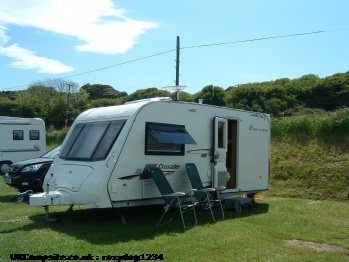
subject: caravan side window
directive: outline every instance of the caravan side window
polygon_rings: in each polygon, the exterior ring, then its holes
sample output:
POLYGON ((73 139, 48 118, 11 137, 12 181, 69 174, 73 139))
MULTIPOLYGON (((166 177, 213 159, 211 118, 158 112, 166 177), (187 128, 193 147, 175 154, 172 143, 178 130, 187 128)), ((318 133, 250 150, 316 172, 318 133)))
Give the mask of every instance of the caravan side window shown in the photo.
POLYGON ((177 125, 161 123, 156 123, 146 122, 145 147, 145 155, 184 155, 185 149, 185 144, 196 144, 195 140, 194 140, 186 130, 184 125, 177 125))
POLYGON ((29 139, 32 140, 38 140, 40 139, 40 135, 39 130, 30 130, 29 133, 29 139))
POLYGON ((109 153, 123 127, 126 121, 127 120, 119 120, 117 121, 113 121, 86 123, 77 124, 70 135, 67 142, 63 148, 59 157, 63 159, 75 160, 88 161, 96 161, 105 159, 109 153))
POLYGON ((24 134, 23 130, 13 130, 13 140, 24 140, 24 134))

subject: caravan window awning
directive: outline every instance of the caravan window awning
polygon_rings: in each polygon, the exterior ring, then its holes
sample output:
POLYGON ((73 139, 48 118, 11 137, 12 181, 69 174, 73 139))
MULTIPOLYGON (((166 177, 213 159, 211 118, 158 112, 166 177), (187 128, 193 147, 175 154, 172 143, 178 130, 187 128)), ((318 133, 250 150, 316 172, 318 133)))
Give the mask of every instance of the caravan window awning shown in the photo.
POLYGON ((157 139, 159 143, 174 144, 197 144, 193 138, 187 131, 184 126, 180 125, 171 125, 165 124, 167 125, 152 124, 148 123, 148 128, 150 129, 150 133, 157 139))

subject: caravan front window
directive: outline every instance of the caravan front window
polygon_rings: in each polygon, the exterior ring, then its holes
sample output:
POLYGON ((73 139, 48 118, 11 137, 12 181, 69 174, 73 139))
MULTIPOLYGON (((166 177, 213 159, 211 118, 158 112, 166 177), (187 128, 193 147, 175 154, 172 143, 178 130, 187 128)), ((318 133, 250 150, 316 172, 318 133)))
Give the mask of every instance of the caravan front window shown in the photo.
POLYGON ((106 158, 118 136, 123 127, 126 120, 117 120, 119 121, 86 123, 77 124, 71 134, 60 155, 60 158, 70 160, 74 160, 93 161, 102 160, 106 158))

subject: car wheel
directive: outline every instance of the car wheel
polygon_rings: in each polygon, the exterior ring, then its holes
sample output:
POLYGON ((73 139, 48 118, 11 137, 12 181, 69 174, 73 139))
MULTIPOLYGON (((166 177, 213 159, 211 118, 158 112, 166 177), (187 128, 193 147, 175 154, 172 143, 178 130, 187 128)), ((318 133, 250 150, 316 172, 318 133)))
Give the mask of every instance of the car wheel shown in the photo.
POLYGON ((9 161, 2 161, 4 162, 0 162, 0 175, 3 175, 7 173, 11 164, 11 162, 9 161))

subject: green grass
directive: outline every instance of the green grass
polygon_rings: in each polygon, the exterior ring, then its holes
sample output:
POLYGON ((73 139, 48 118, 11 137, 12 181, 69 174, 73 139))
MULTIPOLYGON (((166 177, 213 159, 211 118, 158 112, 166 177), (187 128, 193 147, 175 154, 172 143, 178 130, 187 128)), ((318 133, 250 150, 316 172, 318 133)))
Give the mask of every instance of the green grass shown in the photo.
POLYGON ((156 228, 155 224, 162 212, 161 207, 142 208, 129 208, 126 213, 127 224, 122 226, 115 210, 105 209, 88 209, 78 206, 71 212, 67 212, 67 207, 50 207, 51 214, 59 213, 62 218, 61 223, 46 223, 44 208, 29 206, 25 203, 17 204, 9 201, 10 195, 17 192, 0 181, 0 261, 9 261, 9 255, 15 253, 38 255, 52 254, 85 256, 89 254, 100 257, 110 255, 118 255, 163 254, 165 261, 349 261, 349 224, 348 220, 349 206, 347 201, 321 201, 296 198, 283 198, 264 195, 263 199, 258 200, 259 206, 256 210, 245 208, 240 214, 230 210, 225 211, 226 219, 213 224, 208 213, 201 213, 199 217, 199 224, 194 228, 184 231, 178 216, 171 224, 164 223, 156 228), (288 245, 285 240, 300 240, 332 245, 346 250, 344 251, 318 251, 311 248, 288 245))

